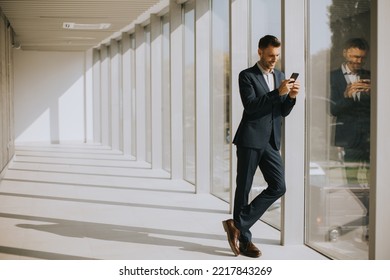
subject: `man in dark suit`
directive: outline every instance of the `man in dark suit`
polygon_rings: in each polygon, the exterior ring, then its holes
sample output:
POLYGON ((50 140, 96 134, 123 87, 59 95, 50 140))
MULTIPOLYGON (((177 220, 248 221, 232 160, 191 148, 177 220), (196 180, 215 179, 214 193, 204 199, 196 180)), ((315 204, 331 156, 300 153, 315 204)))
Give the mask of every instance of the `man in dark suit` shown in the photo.
MULTIPOLYGON (((335 118, 335 135, 334 144, 340 149, 345 167, 346 178, 351 191, 366 210, 366 219, 363 223, 368 224, 369 197, 367 188, 361 188, 361 186, 368 186, 369 180, 370 146, 370 72, 362 68, 366 56, 369 49, 368 44, 364 39, 358 38, 348 39, 343 48, 343 54, 345 61, 338 69, 332 71, 330 75, 331 93, 330 112, 335 118)), ((364 238, 368 240, 368 231, 366 230, 364 238)))
POLYGON ((242 118, 233 141, 237 148, 237 171, 233 218, 223 222, 230 246, 235 255, 240 254, 251 257, 261 257, 261 251, 251 242, 252 236, 250 229, 269 207, 286 192, 283 162, 280 154, 281 128, 282 118, 287 116, 293 108, 300 86, 299 82, 292 79, 286 80, 283 73, 274 68, 280 57, 281 42, 273 35, 267 35, 259 40, 258 52, 260 59, 254 66, 244 70, 239 75, 239 84, 240 94, 244 110, 242 118), (252 185, 254 175, 259 166, 268 187, 249 203, 248 198, 252 185))
POLYGON ((335 146, 343 148, 343 159, 346 164, 346 176, 349 184, 359 184, 358 175, 359 164, 368 167, 370 151, 370 72, 362 68, 363 63, 368 51, 368 45, 365 40, 358 38, 353 38, 346 41, 343 51, 343 55, 346 61, 337 69, 332 71, 330 77, 331 88, 330 105, 331 114, 336 117, 335 136, 334 142, 335 146))

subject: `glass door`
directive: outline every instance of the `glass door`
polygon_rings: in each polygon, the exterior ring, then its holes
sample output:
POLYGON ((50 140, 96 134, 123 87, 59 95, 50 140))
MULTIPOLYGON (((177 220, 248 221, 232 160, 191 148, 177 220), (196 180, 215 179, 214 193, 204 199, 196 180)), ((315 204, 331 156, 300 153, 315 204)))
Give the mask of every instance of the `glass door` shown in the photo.
POLYGON ((183 98, 183 102, 184 118, 183 122, 184 142, 184 179, 195 185, 196 181, 196 136, 195 91, 195 6, 194 1, 189 1, 184 4, 184 75, 183 98))
POLYGON ((229 16, 229 1, 222 1, 214 0, 211 5, 212 13, 212 56, 211 65, 212 73, 211 86, 212 98, 211 102, 212 110, 212 131, 211 138, 212 155, 211 159, 212 173, 212 193, 218 197, 228 202, 230 197, 230 147, 231 143, 230 118, 230 113, 231 109, 230 100, 230 53, 229 16))
POLYGON ((162 61, 163 59, 162 68, 162 148, 162 165, 163 169, 169 172, 171 171, 171 111, 170 84, 170 32, 169 15, 164 15, 162 18, 162 61))
POLYGON ((306 185, 306 244, 335 259, 368 259, 368 230, 369 214, 368 201, 370 189, 370 87, 369 54, 370 30, 370 0, 357 1, 337 0, 308 1, 309 6, 308 13, 309 26, 307 73, 307 167, 308 173, 306 185))

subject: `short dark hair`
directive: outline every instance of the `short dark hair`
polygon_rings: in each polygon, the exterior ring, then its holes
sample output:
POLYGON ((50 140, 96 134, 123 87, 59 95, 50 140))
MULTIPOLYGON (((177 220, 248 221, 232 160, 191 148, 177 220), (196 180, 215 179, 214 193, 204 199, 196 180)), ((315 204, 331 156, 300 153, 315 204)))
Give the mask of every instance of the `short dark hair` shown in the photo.
POLYGON ((272 35, 267 35, 259 39, 258 48, 260 49, 264 49, 268 47, 268 46, 279 47, 281 46, 281 43, 278 38, 272 35))
POLYGON ((362 38, 349 38, 344 44, 344 49, 346 50, 352 48, 357 48, 361 50, 367 51, 369 50, 369 46, 366 40, 362 38))

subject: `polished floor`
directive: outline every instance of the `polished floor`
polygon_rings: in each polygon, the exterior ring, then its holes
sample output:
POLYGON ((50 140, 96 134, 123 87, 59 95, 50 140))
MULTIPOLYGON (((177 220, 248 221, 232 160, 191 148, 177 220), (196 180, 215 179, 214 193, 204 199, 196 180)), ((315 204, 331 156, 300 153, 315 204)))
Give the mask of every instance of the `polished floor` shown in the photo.
MULTIPOLYGON (((230 217, 227 203, 209 194, 195 194, 193 186, 183 181, 170 180, 168 174, 161 170, 152 170, 148 164, 136 161, 106 147, 95 145, 30 145, 17 147, 15 157, 3 174, 0 183, 0 259, 17 260, 21 259, 110 260, 176 260, 217 260, 248 259, 243 256, 234 257, 228 245, 221 221, 230 217)), ((262 259, 275 260, 295 259, 300 260, 325 260, 326 258, 305 246, 279 246, 280 232, 259 221, 253 228, 254 242, 259 246, 263 253, 262 259)))

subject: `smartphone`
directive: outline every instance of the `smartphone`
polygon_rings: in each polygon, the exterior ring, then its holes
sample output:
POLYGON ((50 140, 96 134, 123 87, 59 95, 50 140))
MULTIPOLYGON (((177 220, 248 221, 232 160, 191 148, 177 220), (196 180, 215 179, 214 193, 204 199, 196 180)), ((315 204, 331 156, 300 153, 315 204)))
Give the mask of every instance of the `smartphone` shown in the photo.
POLYGON ((289 83, 292 83, 297 80, 297 79, 299 75, 299 73, 292 73, 291 77, 290 78, 290 79, 294 79, 294 81, 290 81, 289 83))

